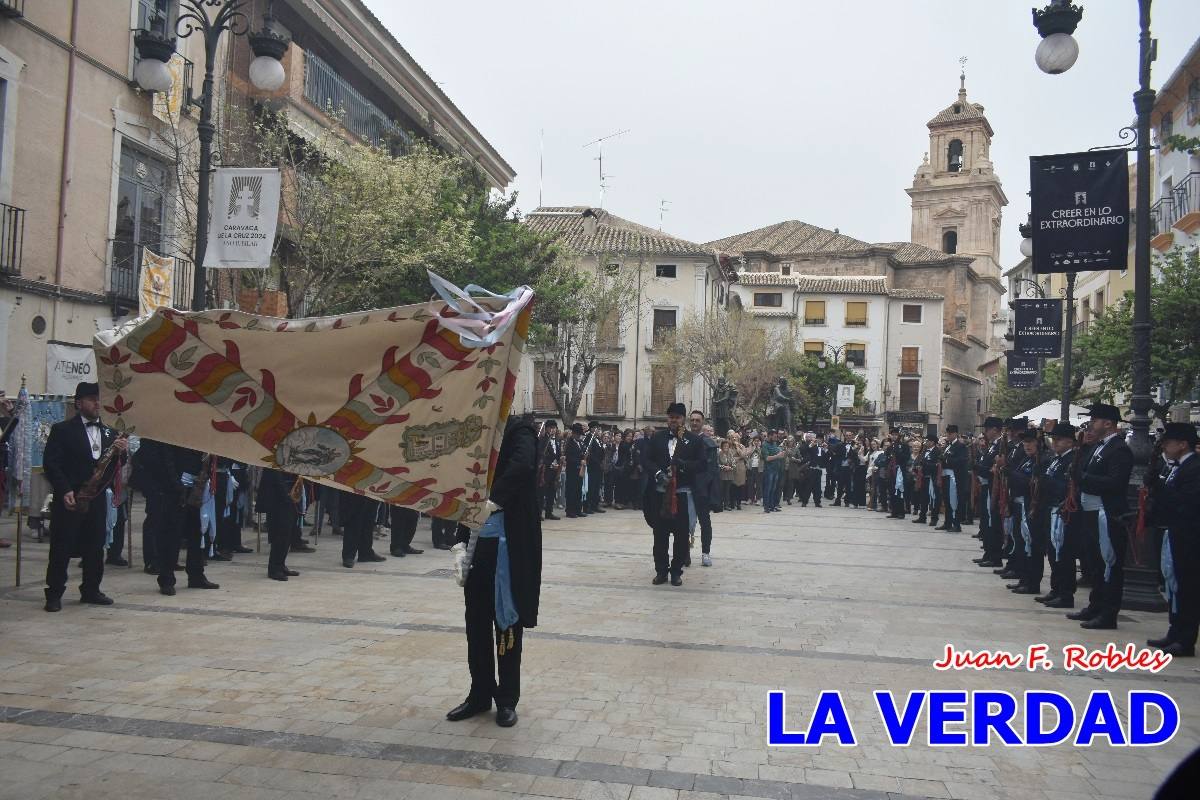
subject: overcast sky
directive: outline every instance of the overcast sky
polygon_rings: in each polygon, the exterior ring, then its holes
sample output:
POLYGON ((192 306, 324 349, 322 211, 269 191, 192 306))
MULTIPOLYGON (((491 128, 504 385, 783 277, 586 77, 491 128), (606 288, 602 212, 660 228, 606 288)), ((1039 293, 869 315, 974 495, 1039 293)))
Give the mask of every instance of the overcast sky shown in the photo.
MULTIPOLYGON (((910 200, 904 192, 928 147, 927 120, 956 99, 960 56, 966 56, 968 98, 984 105, 995 134, 991 155, 1010 201, 1004 215, 1003 266, 1017 261, 1017 225, 1028 212, 1028 155, 1081 150, 1116 143, 1118 129, 1132 123, 1137 74, 1137 0, 1090 0, 1076 36, 1082 50, 1077 64, 1063 76, 1044 75, 1032 58, 1038 41, 1027 0, 860 0, 849 2, 738 0, 607 0, 601 3, 522 0, 508 3, 444 0, 434 3, 365 0, 397 38, 515 169, 520 210, 529 212, 539 204, 539 140, 544 130, 544 205, 597 205, 600 197, 597 149, 583 144, 617 131, 630 130, 604 147, 605 209, 644 224, 658 226, 660 200, 670 200, 664 230, 702 243, 793 218, 875 242, 910 239, 910 200)), ((1152 29, 1160 42, 1153 86, 1168 78, 1200 33, 1194 0, 1157 0, 1152 29)))

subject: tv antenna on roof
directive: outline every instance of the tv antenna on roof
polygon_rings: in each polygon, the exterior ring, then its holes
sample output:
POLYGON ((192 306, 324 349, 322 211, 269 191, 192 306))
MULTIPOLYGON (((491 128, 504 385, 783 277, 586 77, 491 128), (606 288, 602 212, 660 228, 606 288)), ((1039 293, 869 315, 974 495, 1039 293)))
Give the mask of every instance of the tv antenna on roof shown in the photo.
POLYGON ((605 179, 613 176, 605 173, 603 167, 603 142, 621 136, 630 132, 630 130, 626 129, 599 138, 583 145, 584 149, 596 144, 598 151, 598 155, 596 159, 599 163, 600 200, 599 207, 603 208, 604 193, 606 186, 605 179))
POLYGON ((659 230, 662 231, 663 229, 664 214, 670 210, 666 207, 671 204, 671 201, 664 199, 660 201, 660 221, 659 230))

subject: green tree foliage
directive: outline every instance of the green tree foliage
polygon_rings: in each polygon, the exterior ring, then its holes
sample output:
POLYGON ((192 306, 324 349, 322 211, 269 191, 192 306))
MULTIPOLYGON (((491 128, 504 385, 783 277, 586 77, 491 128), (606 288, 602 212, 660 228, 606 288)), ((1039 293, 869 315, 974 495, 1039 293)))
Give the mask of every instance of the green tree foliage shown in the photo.
POLYGON ((820 366, 821 360, 814 355, 788 349, 777 360, 778 374, 786 376, 795 401, 794 419, 809 428, 817 418, 828 418, 839 384, 854 384, 856 388, 856 407, 861 406, 867 382, 842 360, 834 361, 831 354, 826 354, 825 367, 820 366))
MULTIPOLYGON (((1200 270, 1200 252, 1176 249, 1157 259, 1151 292, 1151 315, 1153 326, 1151 341, 1151 383, 1164 386, 1164 403, 1153 408, 1163 418, 1169 406, 1189 396, 1200 383, 1200 270)), ((1130 291, 1121 301, 1108 307, 1103 314, 1089 323, 1088 332, 1078 340, 1082 369, 1101 383, 1094 399, 1109 400, 1116 394, 1132 390, 1133 338, 1132 331, 1133 295, 1130 291)))

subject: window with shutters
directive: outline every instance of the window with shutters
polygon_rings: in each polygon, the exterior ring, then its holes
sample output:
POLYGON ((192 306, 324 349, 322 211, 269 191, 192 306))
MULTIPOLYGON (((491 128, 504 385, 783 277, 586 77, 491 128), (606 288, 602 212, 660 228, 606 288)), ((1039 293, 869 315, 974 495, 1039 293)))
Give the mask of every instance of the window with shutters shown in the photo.
POLYGON ((825 345, 823 341, 804 341, 804 353, 811 356, 820 357, 824 355, 825 351, 825 345))
POLYGON ((861 301, 848 301, 845 305, 845 325, 849 327, 861 327, 867 325, 868 303, 861 301))
POLYGON ((921 324, 923 317, 923 306, 916 304, 904 304, 902 308, 902 322, 912 324, 921 324))
POLYGON ((649 415, 654 416, 665 416, 667 407, 676 400, 676 370, 674 366, 669 364, 653 364, 651 368, 651 395, 649 415))
POLYGON ((1187 97, 1187 113, 1189 125, 1194 125, 1200 122, 1200 77, 1192 80, 1188 88, 1187 97))
POLYGON ((866 345, 863 343, 847 343, 845 346, 845 357, 846 363, 859 368, 865 368, 866 354, 866 345))
POLYGON ((547 387, 543 376, 544 372, 553 375, 554 366, 548 362, 535 362, 535 369, 533 391, 533 410, 537 412, 558 412, 550 391, 547 387))
POLYGON ((604 349, 614 349, 620 347, 619 332, 620 313, 616 309, 608 313, 597 325, 597 347, 604 349))
POLYGON ((810 325, 821 325, 825 324, 825 302, 817 300, 809 300, 805 302, 805 324, 810 325))
POLYGON ((619 373, 619 365, 606 363, 598 365, 594 374, 594 392, 592 410, 594 414, 616 415, 618 408, 619 373))
POLYGON ((899 410, 904 411, 919 411, 919 399, 920 379, 916 378, 903 378, 899 380, 900 388, 899 410))
POLYGON ((759 307, 782 307, 782 293, 776 293, 756 292, 754 295, 754 306, 759 307))
POLYGON ((919 357, 920 351, 920 347, 901 347, 901 363, 900 370, 901 374, 913 375, 920 374, 920 361, 919 357))

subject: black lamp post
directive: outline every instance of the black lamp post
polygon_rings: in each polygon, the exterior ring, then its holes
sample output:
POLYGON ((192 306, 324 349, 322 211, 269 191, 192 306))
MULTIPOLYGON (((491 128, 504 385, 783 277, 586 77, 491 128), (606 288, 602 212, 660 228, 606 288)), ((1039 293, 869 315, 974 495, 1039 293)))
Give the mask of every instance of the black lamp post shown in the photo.
MULTIPOLYGON (((1132 439, 1130 443, 1135 465, 1129 490, 1135 499, 1152 454, 1149 435, 1151 400, 1150 348, 1152 325, 1150 311, 1151 265, 1150 246, 1150 129, 1156 92, 1150 87, 1151 67, 1156 57, 1156 43, 1150 35, 1151 0, 1137 0, 1139 12, 1139 85, 1133 96, 1136 124, 1134 149, 1137 155, 1135 201, 1135 254, 1134 277, 1132 391, 1130 399, 1132 439)), ((1033 11, 1034 23, 1043 39, 1036 57, 1039 68, 1051 74, 1061 73, 1072 66, 1079 50, 1071 35, 1082 17, 1083 8, 1063 0, 1053 0, 1045 9, 1033 11)), ((1151 554, 1133 552, 1138 545, 1130 536, 1127 559, 1124 606, 1140 610, 1163 611, 1166 606, 1157 589, 1157 570, 1130 565, 1151 563, 1151 554)), ((1073 288, 1073 275, 1068 272, 1068 286, 1073 288)))
MULTIPOLYGON (((176 36, 186 38, 197 32, 202 36, 205 48, 205 72, 200 97, 190 100, 201 108, 197 127, 200 150, 194 253, 192 310, 204 310, 206 303, 206 274, 203 265, 206 250, 209 221, 209 193, 212 168, 212 147, 215 131, 212 115, 215 61, 220 37, 227 31, 236 36, 247 35, 255 58, 249 67, 249 77, 255 88, 271 92, 282 86, 286 76, 281 60, 289 45, 289 40, 270 31, 272 17, 269 3, 264 18, 262 31, 250 33, 248 19, 243 11, 249 0, 180 0, 180 10, 175 27, 176 36)), ((135 72, 135 79, 141 87, 149 91, 168 91, 173 83, 166 63, 175 53, 176 37, 153 31, 143 31, 134 40, 141 60, 135 72)))
MULTIPOLYGON (((1073 371, 1073 340, 1075 320, 1074 293, 1077 272, 1066 272, 1064 338, 1063 345, 1063 369, 1060 405, 1060 421, 1066 423, 1070 421, 1070 394, 1073 371)), ((1032 225, 1028 222, 1017 227, 1023 238, 1020 247, 1021 254, 1029 258, 1033 258, 1032 225)), ((1045 298, 1045 292, 1036 281, 1028 279, 1017 279, 1016 283, 1028 282, 1036 292, 1036 297, 1045 298)))

